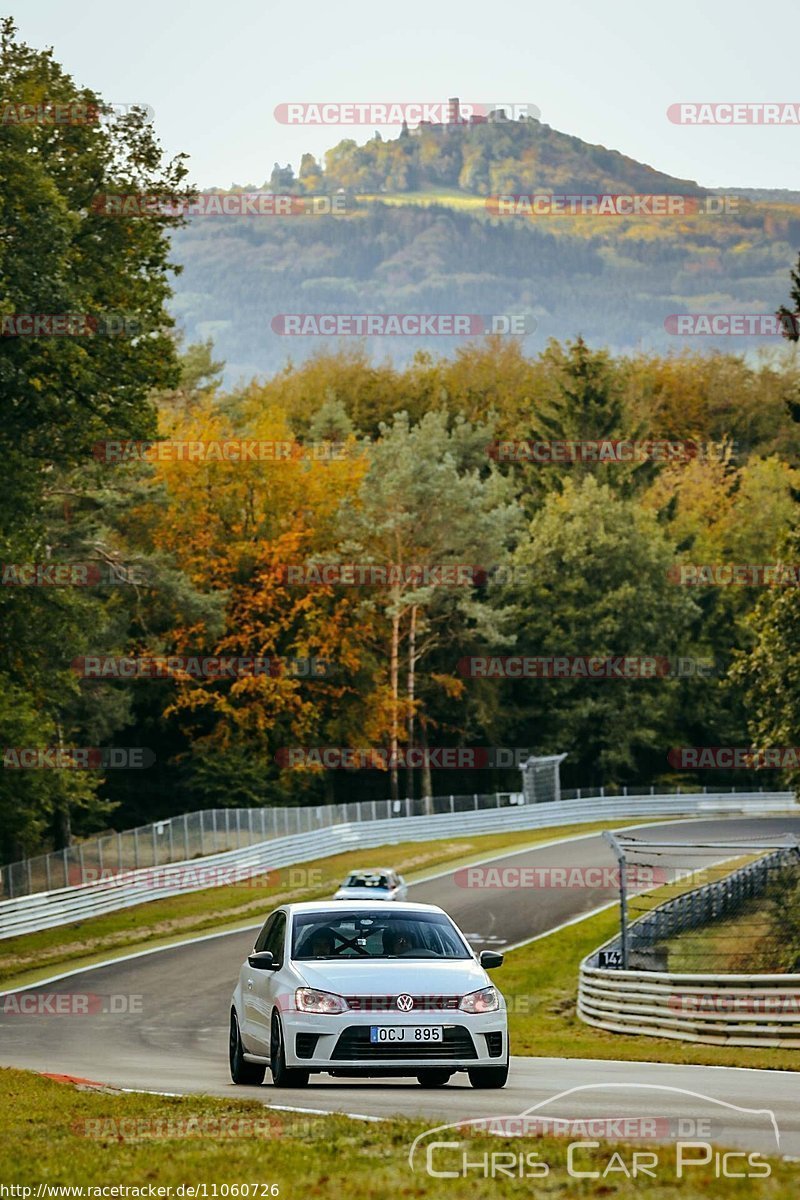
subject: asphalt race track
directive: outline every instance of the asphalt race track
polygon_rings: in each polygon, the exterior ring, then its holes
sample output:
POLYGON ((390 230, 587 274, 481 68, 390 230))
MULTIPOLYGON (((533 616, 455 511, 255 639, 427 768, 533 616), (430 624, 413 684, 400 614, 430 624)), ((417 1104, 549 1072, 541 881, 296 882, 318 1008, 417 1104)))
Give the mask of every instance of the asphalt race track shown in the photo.
MULTIPOLYGON (((646 1063, 560 1059, 515 1058, 507 1087, 499 1092, 470 1089, 465 1075, 456 1075, 446 1088, 422 1091, 413 1080, 340 1081, 319 1075, 304 1089, 274 1089, 268 1081, 262 1088, 234 1088, 228 1077, 227 1046, 229 999, 242 961, 252 945, 253 933, 239 931, 145 954, 72 975, 30 991, 89 993, 99 998, 85 1016, 23 1015, 4 1013, 0 1018, 0 1062, 6 1065, 77 1076, 121 1087, 169 1093, 197 1093, 258 1098, 268 1105, 378 1117, 425 1114, 441 1122, 520 1113, 549 1100, 539 1115, 563 1116, 652 1114, 669 1119, 685 1118, 688 1111, 718 1118, 721 1142, 767 1153, 778 1151, 773 1126, 763 1112, 739 1112, 722 1104, 773 1111, 780 1131, 780 1154, 800 1157, 800 1074, 646 1063), (552 1103, 556 1094, 575 1088, 583 1089, 552 1103), (686 1090, 710 1099, 689 1101, 686 1090), (106 1011, 115 1004, 129 1011, 106 1011)), ((478 949, 511 946, 616 899, 616 888, 467 888, 451 872, 412 886, 409 899, 439 904, 449 912, 478 949)), ((720 818, 652 824, 637 835, 676 843, 676 851, 658 862, 683 868, 703 865, 701 857, 681 855, 680 842, 776 837, 784 833, 800 834, 800 815, 771 818, 720 818)), ((534 849, 492 860, 495 867, 615 866, 610 849, 598 834, 534 849)), ((732 852, 714 850, 705 861, 716 861, 732 852)), ((502 991, 502 968, 495 978, 502 991)))

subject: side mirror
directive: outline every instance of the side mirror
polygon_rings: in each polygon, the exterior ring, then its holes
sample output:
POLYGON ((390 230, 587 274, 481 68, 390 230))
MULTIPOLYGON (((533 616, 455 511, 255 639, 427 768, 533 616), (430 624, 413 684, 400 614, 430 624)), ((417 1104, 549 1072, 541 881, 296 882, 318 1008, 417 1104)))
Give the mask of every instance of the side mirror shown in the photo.
POLYGON ((502 966, 504 959, 504 954, 490 950, 484 950, 480 952, 479 961, 482 968, 489 970, 502 966))
POLYGON ((273 954, 271 951, 252 952, 248 957, 248 961, 250 966, 255 969, 266 970, 278 970, 279 964, 275 962, 273 954))

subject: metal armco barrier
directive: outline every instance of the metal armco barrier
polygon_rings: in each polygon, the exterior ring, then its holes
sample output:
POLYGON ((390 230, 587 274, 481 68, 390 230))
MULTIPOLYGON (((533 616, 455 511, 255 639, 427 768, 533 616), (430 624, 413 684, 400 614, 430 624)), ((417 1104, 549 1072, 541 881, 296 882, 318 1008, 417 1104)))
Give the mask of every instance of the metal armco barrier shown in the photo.
POLYGON ((754 793, 603 797, 425 816, 369 820, 331 825, 321 829, 269 840, 235 850, 157 867, 115 873, 112 869, 90 882, 0 902, 0 939, 70 923, 170 895, 241 881, 270 871, 355 849, 485 833, 543 828, 609 819, 679 815, 700 817, 721 814, 765 815, 798 811, 792 793, 754 793))
MULTIPOLYGON (((600 950, 618 950, 621 941, 617 936, 582 961, 579 972, 578 1015, 586 1023, 613 1032, 654 1036, 707 1044, 800 1048, 800 974, 695 974, 598 967, 600 950)), ((629 926, 630 956, 642 955, 659 941, 687 929, 696 928, 736 911, 746 899, 765 892, 770 870, 798 863, 797 850, 780 850, 731 873, 728 877, 665 902, 629 926)))
POLYGON ((612 1032, 645 1035, 709 1044, 800 1048, 800 974, 760 975, 717 975, 609 970, 589 967, 586 959, 580 969, 578 1015, 585 1022, 612 1032))

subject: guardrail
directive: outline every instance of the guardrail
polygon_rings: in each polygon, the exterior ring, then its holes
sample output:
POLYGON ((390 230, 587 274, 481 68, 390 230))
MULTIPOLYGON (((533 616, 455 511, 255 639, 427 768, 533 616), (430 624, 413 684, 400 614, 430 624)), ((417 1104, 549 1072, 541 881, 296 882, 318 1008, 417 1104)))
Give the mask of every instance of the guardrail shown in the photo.
POLYGON ((110 872, 162 866, 262 843, 267 840, 317 830, 327 826, 368 821, 511 806, 525 801, 521 793, 446 795, 420 800, 372 801, 325 805, 211 809, 189 812, 140 827, 80 841, 64 849, 21 860, 0 868, 0 899, 18 897, 84 883, 110 872))
POLYGON ((120 872, 108 869, 100 878, 76 886, 48 891, 0 902, 0 939, 70 923, 166 896, 251 879, 269 871, 358 848, 366 849, 412 841, 512 830, 532 829, 627 817, 682 815, 701 817, 718 813, 757 815, 798 811, 792 793, 757 793, 722 794, 716 793, 669 796, 596 797, 531 805, 517 804, 500 808, 345 823, 270 840, 196 860, 120 872))
MULTIPOLYGON (((497 792, 489 794, 440 795, 426 798, 356 802, 328 805, 227 808, 189 812, 125 831, 108 833, 74 843, 70 847, 17 861, 0 868, 0 901, 83 883, 111 871, 123 871, 187 861, 289 835, 317 830, 330 825, 496 809, 534 802, 535 797, 518 792, 497 792)), ((558 800, 656 795, 655 788, 605 789, 562 790, 558 800)), ((671 793, 663 792, 659 795, 682 794, 678 787, 671 793)))
MULTIPOLYGON (((599 954, 620 949, 619 935, 582 960, 579 971, 578 1016, 586 1023, 613 1032, 654 1036, 710 1044, 800 1048, 800 974, 705 974, 599 967, 599 954)), ((770 872, 799 862, 796 849, 776 851, 731 873, 724 879, 686 893, 655 908, 629 927, 630 961, 645 959, 656 942, 736 912, 748 899, 765 893, 770 872)))

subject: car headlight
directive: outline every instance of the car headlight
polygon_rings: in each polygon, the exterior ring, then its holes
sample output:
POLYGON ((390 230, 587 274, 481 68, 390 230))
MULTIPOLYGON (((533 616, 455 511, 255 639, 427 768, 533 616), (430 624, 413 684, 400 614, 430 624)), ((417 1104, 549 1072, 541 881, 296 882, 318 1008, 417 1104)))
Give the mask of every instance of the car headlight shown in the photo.
POLYGON ((320 1014, 336 1014, 345 1012, 348 1008, 346 1000, 339 995, 311 988, 298 988, 295 994, 296 1004, 298 1011, 320 1014))
POLYGON ((492 985, 483 989, 465 995, 462 999, 459 1006, 460 1010, 468 1013, 479 1014, 498 1010, 500 1006, 498 992, 492 985))

